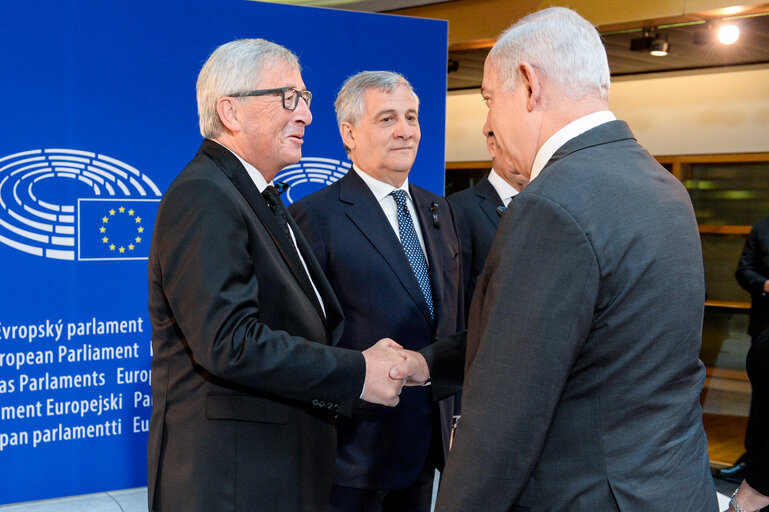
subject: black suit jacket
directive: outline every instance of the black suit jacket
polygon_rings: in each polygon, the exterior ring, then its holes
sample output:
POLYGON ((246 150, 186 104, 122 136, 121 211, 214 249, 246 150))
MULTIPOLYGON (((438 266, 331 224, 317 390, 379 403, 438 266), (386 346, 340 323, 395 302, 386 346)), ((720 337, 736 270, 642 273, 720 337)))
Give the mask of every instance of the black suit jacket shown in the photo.
POLYGON ((751 294, 751 307, 749 319, 748 333, 755 339, 764 329, 769 328, 769 294, 763 292, 764 283, 769 277, 769 216, 757 222, 752 228, 741 255, 735 276, 740 286, 751 294))
MULTIPOLYGON (((451 210, 445 199, 416 186, 410 188, 426 248, 434 299, 435 321, 431 318, 428 307, 399 240, 371 191, 353 169, 337 182, 291 205, 290 210, 307 239, 341 303, 347 321, 339 346, 364 350, 382 337, 390 337, 408 349, 417 350, 429 345, 436 337, 454 333, 463 326, 462 313, 460 251, 451 210), (437 217, 437 225, 433 220, 433 209, 437 217)), ((427 456, 436 416, 432 402, 431 387, 404 388, 398 407, 390 408, 361 403, 350 419, 340 418, 335 483, 342 486, 370 489, 397 489, 409 485, 420 472, 427 456)), ((441 422, 444 438, 448 440, 451 410, 444 409, 441 422)), ((436 453, 440 463, 443 455, 436 453)))
POLYGON ((495 236, 500 217, 496 208, 504 205, 497 192, 489 181, 488 176, 484 176, 475 186, 455 193, 447 197, 453 208, 462 252, 463 284, 465 308, 465 316, 467 317, 478 277, 482 271, 495 236))
POLYGON ((343 327, 341 308, 298 228, 293 224, 297 242, 325 304, 326 318, 321 314, 315 294, 298 257, 285 238, 272 213, 236 156, 216 142, 205 140, 198 153, 168 188, 159 206, 149 259, 149 310, 153 331, 152 391, 153 403, 148 445, 148 497, 151 510, 162 511, 322 511, 330 493, 335 444, 334 413, 351 413, 364 383, 365 363, 360 353, 330 346, 338 343, 343 327))
POLYGON ((591 129, 568 142, 555 153, 539 176, 514 198, 502 217, 487 263, 478 283, 470 314, 462 415, 441 484, 437 512, 500 511, 557 512, 677 510, 691 512, 718 511, 699 399, 706 374, 699 355, 704 304, 704 281, 700 241, 691 201, 684 187, 637 144, 625 122, 613 121, 591 129))

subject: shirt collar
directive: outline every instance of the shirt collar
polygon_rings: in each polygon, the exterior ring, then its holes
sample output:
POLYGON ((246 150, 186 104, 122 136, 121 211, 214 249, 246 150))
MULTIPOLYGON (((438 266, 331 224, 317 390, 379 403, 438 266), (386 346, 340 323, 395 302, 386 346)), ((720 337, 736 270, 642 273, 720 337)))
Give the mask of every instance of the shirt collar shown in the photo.
POLYGON ((252 165, 245 160, 231 149, 217 140, 213 139, 216 142, 231 152, 235 156, 236 156, 243 166, 254 183, 260 193, 262 193, 272 182, 268 183, 260 172, 252 165))
POLYGON ((502 200, 511 198, 518 194, 518 190, 517 190, 500 176, 492 167, 488 177, 488 180, 502 200))
POLYGON ((381 181, 374 178, 363 171, 354 164, 353 163, 352 168, 361 178, 371 190, 377 200, 381 202, 384 198, 390 195, 394 190, 399 189, 404 191, 408 197, 410 197, 408 183, 408 178, 406 178, 401 186, 397 188, 390 184, 381 181))
POLYGON ((608 110, 602 110, 584 116, 568 124, 559 130, 548 139, 540 148, 535 158, 531 172, 530 181, 534 180, 540 173, 544 167, 558 149, 570 140, 593 128, 610 121, 616 120, 615 114, 608 110))

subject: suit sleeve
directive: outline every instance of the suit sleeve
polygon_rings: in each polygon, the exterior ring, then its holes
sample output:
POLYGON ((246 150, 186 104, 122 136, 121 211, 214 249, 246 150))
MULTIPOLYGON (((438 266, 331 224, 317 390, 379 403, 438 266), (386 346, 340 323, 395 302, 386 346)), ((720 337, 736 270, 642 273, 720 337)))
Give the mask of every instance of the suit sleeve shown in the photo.
POLYGON ((756 227, 753 227, 746 241, 743 252, 740 257, 738 267, 736 271, 735 276, 740 286, 754 296, 761 296, 763 292, 763 287, 765 282, 769 277, 759 273, 761 262, 761 251, 759 235, 756 227))
POLYGON ((502 219, 485 269, 479 280, 477 294, 471 313, 466 372, 463 393, 463 412, 441 484, 437 508, 445 512, 480 510, 491 512, 510 510, 530 478, 540 456, 550 425, 571 370, 589 333, 598 291, 599 273, 594 251, 581 228, 560 206, 533 193, 517 198, 502 219))
MULTIPOLYGON (((350 410, 356 402, 365 377, 365 361, 359 352, 328 346, 273 328, 261 321, 263 306, 259 301, 260 276, 271 270, 259 269, 260 254, 254 255, 253 213, 236 205, 230 193, 204 179, 184 183, 171 191, 158 215, 154 237, 160 237, 156 250, 162 273, 162 288, 176 324, 168 327, 181 329, 189 354, 201 371, 228 382, 290 399, 308 402, 315 399, 329 400, 339 404, 343 411, 350 410)), ((274 290, 276 303, 270 307, 280 307, 281 290, 274 290)), ((295 314, 287 307, 287 315, 295 314)), ((294 279, 287 271, 287 279, 294 279)))

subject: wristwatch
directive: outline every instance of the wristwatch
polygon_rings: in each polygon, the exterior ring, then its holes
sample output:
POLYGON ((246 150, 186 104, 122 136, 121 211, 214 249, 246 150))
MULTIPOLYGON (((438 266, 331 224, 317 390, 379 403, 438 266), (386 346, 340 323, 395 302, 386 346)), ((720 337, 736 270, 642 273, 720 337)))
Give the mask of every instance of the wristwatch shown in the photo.
POLYGON ((736 495, 739 489, 738 487, 733 493, 730 500, 730 506, 737 512, 748 512, 740 506, 737 502, 736 499, 736 495))

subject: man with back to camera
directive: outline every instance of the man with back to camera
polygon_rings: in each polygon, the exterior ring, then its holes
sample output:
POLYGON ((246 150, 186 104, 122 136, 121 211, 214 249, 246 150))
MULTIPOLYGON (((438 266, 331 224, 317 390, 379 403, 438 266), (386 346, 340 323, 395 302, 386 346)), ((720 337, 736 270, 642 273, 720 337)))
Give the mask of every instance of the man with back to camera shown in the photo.
MULTIPOLYGON (((290 208, 340 301, 347 322, 339 345, 362 350, 379 338, 389 337, 411 350, 428 348, 436 337, 452 334, 463 326, 459 245, 450 208, 445 199, 407 181, 416 156, 420 137, 418 98, 407 80, 399 74, 385 71, 364 71, 349 78, 339 92, 335 105, 341 138, 354 166, 337 182, 293 204, 290 208)), ((432 400, 449 394, 438 386, 421 386, 404 389, 399 406, 389 409, 362 402, 351 418, 340 419, 336 469, 331 500, 331 510, 343 512, 426 512, 430 510, 435 467, 442 467, 451 421, 450 401, 435 405, 432 400)))
POLYGON ((494 131, 498 144, 499 158, 531 180, 503 214, 487 263, 478 281, 470 313, 462 415, 442 480, 436 508, 437 512, 500 511, 562 512, 661 511, 716 512, 717 506, 699 400, 706 374, 699 355, 705 292, 701 250, 695 217, 686 189, 635 141, 628 127, 608 110, 609 68, 600 36, 592 25, 570 9, 552 8, 527 16, 503 33, 485 62, 482 94, 489 108, 485 131, 494 131))
POLYGON ((495 236, 501 213, 528 182, 521 174, 513 169, 503 169, 501 160, 497 158, 496 140, 492 132, 485 133, 487 150, 492 162, 492 170, 474 186, 454 193, 447 197, 454 210, 456 225, 462 251, 463 281, 465 312, 466 319, 469 314, 469 310, 477 279, 482 270, 495 236))
POLYGON ((350 414, 359 399, 395 406, 403 382, 390 379, 386 373, 402 358, 394 352, 392 340, 383 340, 362 352, 336 347, 344 325, 340 305, 294 221, 288 215, 270 181, 282 168, 300 160, 305 127, 311 123, 310 94, 305 88, 296 56, 284 47, 261 39, 245 39, 224 44, 213 52, 198 75, 197 90, 201 133, 205 139, 198 153, 167 189, 158 210, 149 259, 149 309, 153 330, 152 392, 153 404, 148 444, 148 502, 151 511, 226 511, 323 512, 331 489, 336 434, 335 414, 350 414))

